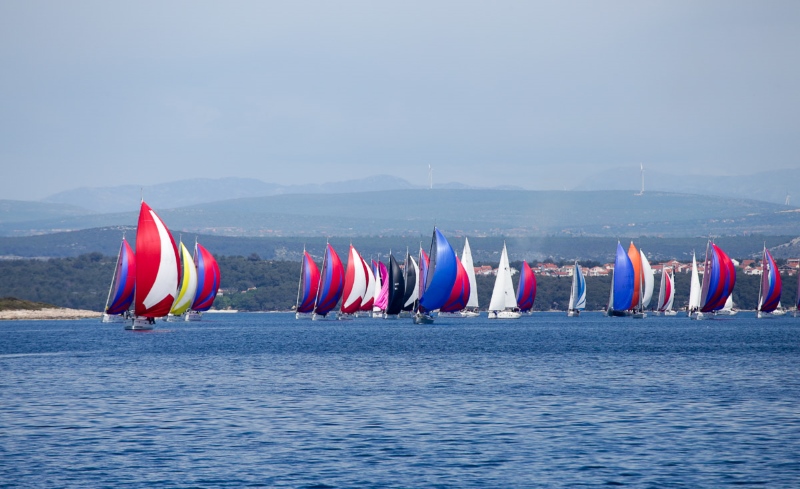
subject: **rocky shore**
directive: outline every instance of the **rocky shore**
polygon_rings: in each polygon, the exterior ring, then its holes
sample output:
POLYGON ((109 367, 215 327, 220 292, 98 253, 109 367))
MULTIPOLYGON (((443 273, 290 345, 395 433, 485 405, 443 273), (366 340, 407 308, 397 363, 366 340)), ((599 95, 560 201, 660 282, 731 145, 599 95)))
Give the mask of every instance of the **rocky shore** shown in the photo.
POLYGON ((96 311, 61 308, 42 308, 44 309, 32 310, 21 309, 13 310, 6 310, 0 311, 0 320, 58 320, 90 318, 98 318, 102 316, 102 313, 96 311))

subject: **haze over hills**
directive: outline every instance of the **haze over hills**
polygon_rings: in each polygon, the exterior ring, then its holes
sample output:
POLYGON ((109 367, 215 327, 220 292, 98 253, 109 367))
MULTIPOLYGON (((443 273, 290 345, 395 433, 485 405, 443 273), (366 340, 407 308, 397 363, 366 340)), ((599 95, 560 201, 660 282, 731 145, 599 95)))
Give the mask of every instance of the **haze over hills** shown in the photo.
MULTIPOLYGON (((43 199, 43 202, 69 204, 104 213, 123 212, 137 209, 142 195, 153 208, 164 209, 174 208, 233 199, 293 194, 319 194, 372 192, 377 191, 421 189, 425 186, 415 185, 402 178, 386 175, 378 175, 364 178, 344 181, 314 184, 292 185, 282 185, 249 178, 190 179, 148 186, 125 185, 111 187, 81 188, 60 192, 43 199)), ((437 189, 469 189, 476 188, 456 182, 435 185, 437 189)), ((504 186, 497 188, 522 190, 519 186, 504 186)))
MULTIPOLYGON (((473 236, 545 236, 549 235, 626 236, 690 236, 759 234, 784 235, 798 234, 800 212, 786 206, 751 200, 648 191, 643 197, 628 191, 568 192, 558 191, 407 189, 390 191, 337 194, 290 194, 267 197, 235 199, 171 209, 156 209, 172 231, 233 236, 367 236, 371 235, 426 236, 434 224, 448 231, 473 236)), ((0 235, 18 236, 120 225, 135 226, 137 211, 0 223, 0 235)))
MULTIPOLYGON (((750 175, 731 176, 709 175, 674 175, 649 168, 644 164, 645 191, 674 192, 703 195, 708 195, 757 200, 781 204, 785 203, 788 192, 792 200, 796 199, 800 200, 800 195, 790 195, 796 191, 795 179, 798 169, 787 169, 758 172, 750 175)), ((639 191, 641 187, 641 175, 639 167, 620 167, 587 176, 571 190, 582 191, 609 190, 624 190, 639 191)))

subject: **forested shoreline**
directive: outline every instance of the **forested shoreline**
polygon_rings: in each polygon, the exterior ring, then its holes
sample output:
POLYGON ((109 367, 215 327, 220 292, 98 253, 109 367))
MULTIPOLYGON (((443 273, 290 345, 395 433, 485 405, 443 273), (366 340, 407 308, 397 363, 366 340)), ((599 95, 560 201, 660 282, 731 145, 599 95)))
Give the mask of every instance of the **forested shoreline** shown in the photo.
MULTIPOLYGON (((91 253, 72 258, 61 258, 45 260, 0 260, 0 297, 11 297, 72 308, 100 311, 104 308, 115 264, 116 258, 97 253, 91 253)), ((220 309, 231 308, 246 311, 287 311, 294 306, 297 298, 300 263, 295 261, 263 260, 255 254, 248 256, 216 256, 221 272, 223 293, 217 297, 213 307, 220 309)), ((566 310, 572 278, 537 276, 538 289, 534 310, 566 310)), ((755 309, 761 276, 745 274, 739 270, 733 300, 740 309, 755 309)), ((611 277, 587 277, 587 310, 601 310, 607 305, 611 277)), ((677 274, 675 308, 680 309, 688 300, 689 274, 677 274)), ((477 276, 479 298, 482 308, 487 307, 494 283, 494 276, 477 276)), ((788 308, 793 305, 797 291, 797 277, 783 276, 783 305, 788 308)), ((512 262, 512 267, 520 269, 520 262, 512 262)), ((656 276, 656 288, 661 277, 656 276)), ((497 264, 484 263, 496 267, 497 264)))

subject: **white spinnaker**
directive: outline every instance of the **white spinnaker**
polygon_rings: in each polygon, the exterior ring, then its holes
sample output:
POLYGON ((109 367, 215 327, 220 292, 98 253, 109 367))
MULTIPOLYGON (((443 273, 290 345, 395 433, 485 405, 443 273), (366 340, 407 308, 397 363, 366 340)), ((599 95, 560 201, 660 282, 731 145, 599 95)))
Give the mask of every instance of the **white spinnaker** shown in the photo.
POLYGON ((643 283, 643 287, 642 308, 644 309, 648 307, 653 295, 654 283, 654 278, 652 269, 643 251, 640 249, 641 262, 642 266, 643 283))
MULTIPOLYGON (((419 279, 417 279, 412 293, 408 300, 405 303, 403 307, 405 308, 411 305, 419 299, 419 279)), ((414 276, 418 278, 420 273, 418 264, 416 262, 413 257, 409 255, 409 258, 415 271, 415 275, 414 276)))
POLYGON ((362 308, 370 299, 374 298, 375 292, 375 288, 376 280, 374 274, 370 265, 362 258, 363 265, 366 270, 366 277, 365 292, 361 304, 362 308))
POLYGON ((143 305, 148 309, 159 303, 168 297, 174 297, 177 290, 179 281, 178 268, 170 234, 163 222, 157 216, 154 211, 150 210, 151 216, 157 228, 160 242, 160 260, 157 275, 152 287, 143 301, 143 305))
POLYGON ((367 279, 363 265, 363 260, 354 247, 351 246, 349 259, 354 265, 354 280, 352 288, 349 295, 344 303, 344 307, 349 307, 357 301, 361 304, 367 285, 367 279))
POLYGON ((465 238, 465 243, 462 255, 461 262, 468 276, 470 287, 470 294, 466 306, 468 308, 478 308, 479 304, 477 290, 477 286, 473 261, 471 253, 471 249, 467 238, 465 238))

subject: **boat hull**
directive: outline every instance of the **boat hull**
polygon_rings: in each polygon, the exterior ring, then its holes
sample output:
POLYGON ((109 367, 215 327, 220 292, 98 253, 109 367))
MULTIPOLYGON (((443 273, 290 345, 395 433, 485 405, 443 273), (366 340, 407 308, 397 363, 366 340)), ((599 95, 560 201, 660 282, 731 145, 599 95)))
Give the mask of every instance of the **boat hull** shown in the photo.
POLYGON ((174 315, 170 314, 162 319, 166 322, 180 322, 185 320, 183 315, 174 315))
POLYGON ((611 317, 625 317, 630 315, 630 312, 625 310, 607 310, 607 315, 611 317))
POLYGON ((184 321, 188 322, 192 322, 201 321, 202 319, 202 312, 192 311, 187 311, 184 316, 184 321))
POLYGON ((311 320, 312 318, 312 313, 306 313, 296 312, 295 316, 297 320, 311 320))
POLYGON ((116 323, 120 324, 125 323, 130 321, 131 319, 122 314, 118 315, 112 314, 111 315, 104 313, 102 317, 102 323, 116 323))
POLYGON ((643 319, 647 317, 647 314, 644 312, 636 312, 632 314, 632 318, 637 319, 643 319))
POLYGON ((521 313, 514 311, 489 311, 488 315, 488 319, 518 319, 521 317, 521 313))
POLYGON ((567 317, 579 317, 580 315, 580 310, 569 310, 567 313, 567 317))
POLYGON ((153 330, 155 327, 155 319, 146 317, 135 317, 123 328, 126 330, 138 331, 142 331, 153 330))
POLYGON ((413 316, 413 320, 414 324, 434 324, 434 317, 426 314, 418 313, 413 316))

